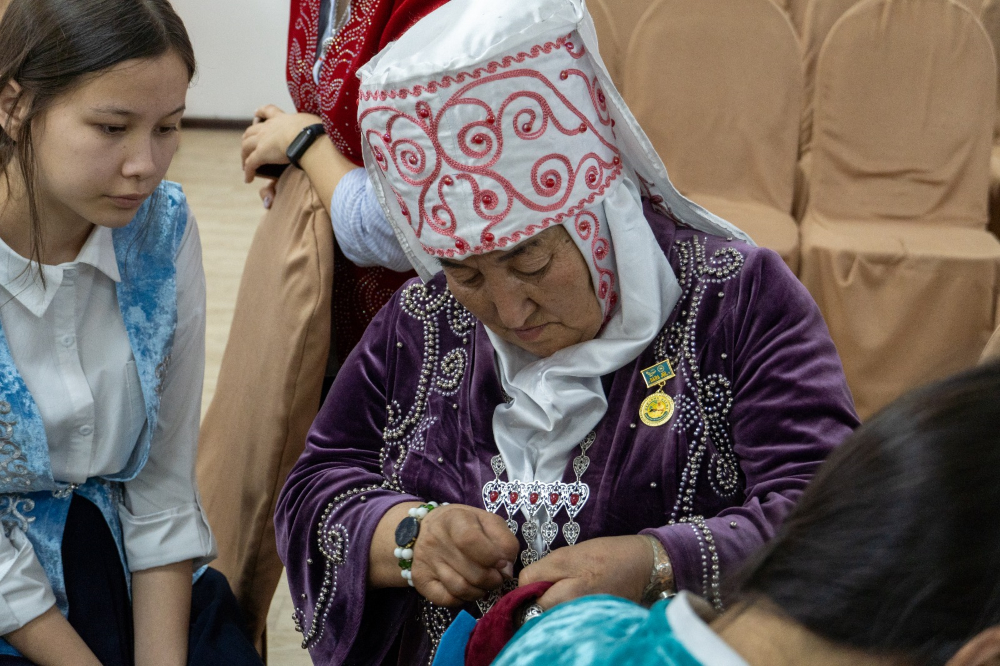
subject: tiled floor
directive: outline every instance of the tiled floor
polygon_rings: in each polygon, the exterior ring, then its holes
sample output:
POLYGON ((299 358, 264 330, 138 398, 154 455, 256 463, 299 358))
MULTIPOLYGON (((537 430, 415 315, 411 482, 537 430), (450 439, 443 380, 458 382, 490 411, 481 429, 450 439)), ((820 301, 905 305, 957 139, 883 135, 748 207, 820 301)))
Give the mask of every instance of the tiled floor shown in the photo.
MULTIPOLYGON (((240 166, 240 131, 186 130, 182 134, 181 145, 167 177, 182 184, 199 225, 203 249, 207 286, 206 368, 203 402, 203 414, 213 395, 222 356, 228 335, 241 274, 252 237, 262 212, 256 186, 244 185, 240 166)), ((301 635, 294 631, 291 619, 292 604, 283 575, 268 616, 268 666, 305 666, 311 664, 308 653, 300 648, 301 635)))

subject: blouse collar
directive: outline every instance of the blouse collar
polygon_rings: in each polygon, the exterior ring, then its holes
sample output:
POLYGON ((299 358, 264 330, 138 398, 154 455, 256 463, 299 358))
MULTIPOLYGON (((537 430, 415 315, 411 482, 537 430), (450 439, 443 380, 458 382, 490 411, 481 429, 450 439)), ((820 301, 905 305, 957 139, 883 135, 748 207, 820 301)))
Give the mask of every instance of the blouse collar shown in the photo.
POLYGON ((699 663, 714 666, 748 666, 747 662, 727 644, 709 627, 708 622, 714 619, 715 612, 702 600, 682 590, 667 606, 666 611, 667 620, 673 631, 673 636, 699 663))
POLYGON ((38 278, 37 266, 10 248, 4 241, 0 238, 0 284, 10 292, 11 296, 38 318, 44 315, 63 281, 66 271, 75 270, 79 264, 89 265, 103 273, 114 282, 120 282, 120 275, 114 247, 112 229, 96 225, 75 260, 57 265, 41 265, 44 282, 38 278))

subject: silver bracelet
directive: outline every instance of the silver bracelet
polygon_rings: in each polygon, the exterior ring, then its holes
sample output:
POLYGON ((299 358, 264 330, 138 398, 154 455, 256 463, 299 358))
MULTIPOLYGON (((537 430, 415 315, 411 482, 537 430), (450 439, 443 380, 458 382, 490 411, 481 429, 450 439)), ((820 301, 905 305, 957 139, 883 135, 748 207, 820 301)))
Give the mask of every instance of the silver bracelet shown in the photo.
POLYGON ((643 536, 648 540, 653 552, 653 565, 650 575, 649 582, 643 592, 641 603, 646 606, 651 606, 660 600, 670 598, 676 595, 676 588, 672 566, 669 558, 661 542, 653 536, 647 534, 643 536))

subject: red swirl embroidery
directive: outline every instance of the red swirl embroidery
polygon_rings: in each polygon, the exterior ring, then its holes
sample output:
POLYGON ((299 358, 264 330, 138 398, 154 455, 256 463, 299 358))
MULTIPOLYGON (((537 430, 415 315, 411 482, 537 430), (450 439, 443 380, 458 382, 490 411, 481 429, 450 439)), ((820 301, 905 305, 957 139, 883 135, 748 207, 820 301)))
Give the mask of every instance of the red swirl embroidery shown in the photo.
POLYGON ((455 247, 443 249, 422 243, 426 252, 439 257, 452 257, 501 249, 575 215, 594 202, 622 174, 622 164, 614 139, 613 124, 599 81, 578 68, 563 69, 558 79, 580 78, 584 81, 591 110, 580 108, 554 82, 537 69, 514 66, 527 60, 564 51, 574 58, 583 57, 566 36, 505 57, 481 67, 407 89, 361 92, 362 101, 374 102, 373 106, 362 105, 360 123, 365 127, 364 136, 380 169, 417 191, 409 207, 418 211, 419 220, 405 214, 420 240, 428 226, 434 233, 451 239, 455 247), (569 138, 587 134, 590 149, 572 158, 564 153, 546 152, 533 162, 528 173, 530 189, 519 188, 510 180, 523 174, 503 174, 496 168, 511 140, 533 142, 554 133, 569 138), (475 215, 487 222, 477 242, 458 236, 456 213, 449 201, 454 195, 470 196, 475 215), (503 236, 493 229, 507 218, 515 203, 535 213, 552 214, 503 236), (445 90, 454 86, 461 86, 435 111, 428 100, 417 101, 411 112, 388 102, 445 90), (482 98, 490 98, 489 87, 501 82, 514 89, 495 109, 482 98), (456 129, 454 117, 464 118, 456 129), (430 194, 436 195, 436 202, 427 201, 430 194))
POLYGON ((604 325, 610 321, 618 301, 618 293, 616 289, 616 277, 614 272, 604 264, 611 254, 611 243, 610 238, 604 236, 599 219, 593 212, 585 210, 576 215, 572 229, 584 243, 590 241, 591 249, 591 262, 597 272, 598 282, 594 285, 596 295, 604 304, 604 325))
POLYGON ((433 81, 425 85, 416 85, 411 88, 385 91, 361 91, 359 95, 361 101, 386 101, 390 99, 406 99, 411 96, 418 96, 425 93, 434 94, 453 85, 461 84, 470 79, 477 79, 488 74, 493 74, 501 69, 549 54, 558 49, 564 49, 575 58, 582 57, 583 51, 578 55, 573 51, 574 47, 569 35, 559 38, 555 41, 533 46, 526 52, 520 52, 515 55, 507 55, 499 61, 490 62, 486 66, 477 68, 469 72, 461 72, 453 76, 449 74, 438 81, 433 81))

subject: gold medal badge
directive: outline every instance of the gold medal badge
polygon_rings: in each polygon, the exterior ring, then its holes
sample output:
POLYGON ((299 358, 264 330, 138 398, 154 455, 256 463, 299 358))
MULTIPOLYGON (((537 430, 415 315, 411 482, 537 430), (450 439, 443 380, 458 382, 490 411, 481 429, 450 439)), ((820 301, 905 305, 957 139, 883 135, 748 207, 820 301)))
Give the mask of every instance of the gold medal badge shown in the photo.
POLYGON ((643 401, 639 410, 639 416, 644 424, 655 427, 667 423, 672 417, 675 409, 674 402, 670 396, 663 392, 666 381, 676 376, 670 365, 669 361, 665 361, 641 371, 647 388, 651 388, 655 385, 658 389, 643 401))

